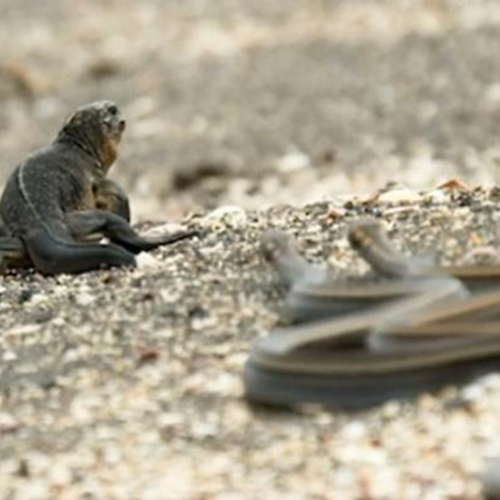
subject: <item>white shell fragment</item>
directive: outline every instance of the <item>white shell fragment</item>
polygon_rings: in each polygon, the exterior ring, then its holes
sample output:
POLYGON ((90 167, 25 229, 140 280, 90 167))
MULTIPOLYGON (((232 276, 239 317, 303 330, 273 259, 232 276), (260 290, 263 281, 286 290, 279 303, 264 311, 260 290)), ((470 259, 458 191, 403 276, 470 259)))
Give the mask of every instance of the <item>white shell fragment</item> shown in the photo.
POLYGON ((245 226, 247 222, 247 215, 245 210, 239 206, 231 205, 227 205, 218 208, 208 214, 202 221, 202 225, 206 227, 228 226, 234 228, 240 228, 245 226))
POLYGON ((421 200, 422 196, 417 192, 401 185, 392 189, 383 192, 377 195, 375 199, 380 203, 395 204, 412 204, 417 203, 421 200))

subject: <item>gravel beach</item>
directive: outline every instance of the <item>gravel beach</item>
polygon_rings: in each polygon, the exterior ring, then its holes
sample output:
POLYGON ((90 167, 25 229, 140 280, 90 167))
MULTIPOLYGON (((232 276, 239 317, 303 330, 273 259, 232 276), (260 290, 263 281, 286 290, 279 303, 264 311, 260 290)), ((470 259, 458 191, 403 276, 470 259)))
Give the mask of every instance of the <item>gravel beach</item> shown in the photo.
POLYGON ((500 243, 498 119, 500 115, 500 3, 486 0, 309 0, 131 1, 41 2, 0 0, 2 57, 0 64, 0 184, 24 156, 51 141, 61 122, 77 105, 108 97, 118 102, 128 121, 119 161, 110 174, 130 193, 134 222, 140 232, 175 227, 201 229, 201 237, 140 255, 138 268, 47 277, 28 271, 0 277, 0 500, 80 500, 399 499, 480 499, 483 468, 500 453, 500 375, 493 374, 470 385, 357 413, 311 407, 292 413, 248 406, 243 397, 241 371, 252 343, 284 322, 279 313, 286 290, 258 253, 260 237, 268 228, 280 228, 295 238, 302 254, 343 277, 364 274, 368 268, 354 255, 345 238, 348 223, 367 214, 382 220, 395 243, 407 253, 434 254, 440 263, 458 263, 495 255, 500 243))
POLYGON ((264 492, 265 498, 480 498, 479 477, 485 460, 500 452, 500 375, 492 375, 463 390, 451 389, 407 403, 390 402, 379 409, 355 414, 309 408, 295 414, 250 408, 242 398, 241 370, 253 340, 270 332, 280 322, 279 309, 285 290, 258 253, 260 235, 272 226, 296 237, 300 249, 311 261, 330 266, 339 276, 367 272, 345 240, 346 224, 367 213, 381 218, 398 246, 409 252, 438 250, 441 262, 459 262, 474 255, 474 250, 499 246, 498 189, 469 192, 438 190, 422 195, 394 190, 380 196, 385 200, 397 195, 398 201, 353 201, 346 203, 318 203, 299 208, 282 206, 259 212, 230 207, 185 219, 185 227, 209 230, 199 241, 182 243, 147 254, 137 269, 94 272, 76 277, 43 278, 33 273, 3 277, 0 291, 3 332, 0 341, 0 388, 2 411, 0 415, 0 498, 257 498, 264 492))

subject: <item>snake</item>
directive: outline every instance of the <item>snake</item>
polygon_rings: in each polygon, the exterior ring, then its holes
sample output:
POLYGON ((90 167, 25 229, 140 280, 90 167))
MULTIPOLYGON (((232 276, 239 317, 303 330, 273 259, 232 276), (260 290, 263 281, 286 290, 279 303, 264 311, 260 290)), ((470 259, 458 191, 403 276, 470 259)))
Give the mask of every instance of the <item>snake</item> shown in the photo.
POLYGON ((390 400, 406 399, 453 384, 463 384, 477 377, 500 369, 500 265, 436 266, 428 257, 408 256, 399 251, 391 241, 380 222, 369 217, 355 221, 349 228, 348 239, 351 246, 370 266, 379 279, 365 282, 342 281, 326 268, 310 263, 297 251, 293 242, 284 232, 273 230, 263 235, 260 248, 264 258, 288 287, 282 313, 295 322, 287 327, 277 329, 256 341, 245 365, 243 377, 246 397, 251 403, 292 407, 308 404, 317 404, 354 410, 375 406, 390 400))

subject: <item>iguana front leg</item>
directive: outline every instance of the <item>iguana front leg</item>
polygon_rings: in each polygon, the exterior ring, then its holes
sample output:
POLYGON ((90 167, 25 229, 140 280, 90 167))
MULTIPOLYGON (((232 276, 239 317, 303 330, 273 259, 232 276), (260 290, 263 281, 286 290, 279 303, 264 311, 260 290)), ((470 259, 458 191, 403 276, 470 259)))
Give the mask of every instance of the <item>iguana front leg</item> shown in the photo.
POLYGON ((131 215, 129 199, 126 193, 122 187, 114 181, 106 178, 102 178, 95 182, 92 187, 93 197, 93 206, 82 207, 89 210, 94 209, 102 210, 113 213, 120 216, 128 222, 130 223, 131 215))

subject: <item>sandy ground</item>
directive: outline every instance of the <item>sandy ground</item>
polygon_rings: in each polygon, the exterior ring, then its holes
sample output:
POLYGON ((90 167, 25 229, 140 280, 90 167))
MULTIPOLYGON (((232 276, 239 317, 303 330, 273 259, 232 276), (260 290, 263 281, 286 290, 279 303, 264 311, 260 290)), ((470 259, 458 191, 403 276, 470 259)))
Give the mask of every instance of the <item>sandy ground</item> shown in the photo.
POLYGON ((242 399, 241 370, 252 341, 277 325, 283 290, 258 253, 259 237, 267 227, 281 227, 297 237, 308 258, 346 272, 363 271, 344 241, 346 223, 367 211, 384 219, 398 243, 411 252, 436 249, 442 260, 458 261, 475 246, 499 245, 498 191, 487 188, 455 195, 402 193, 367 209, 366 196, 392 180, 425 191, 455 176, 472 186, 495 184, 499 175, 498 117, 500 110, 500 3, 493 1, 425 0, 273 0, 94 1, 76 2, 0 1, 2 59, 0 63, 0 183, 27 153, 50 142, 64 117, 80 104, 103 98, 116 99, 129 121, 119 162, 111 175, 130 192, 135 221, 174 221, 210 229, 205 237, 143 256, 138 269, 46 278, 30 273, 0 278, 0 498, 8 500, 69 499, 237 499, 241 498, 438 499, 480 499, 479 475, 486 459, 500 453, 500 381, 494 375, 464 390, 452 390, 411 403, 390 403, 379 409, 355 415, 317 409, 295 414, 250 409, 242 399))

